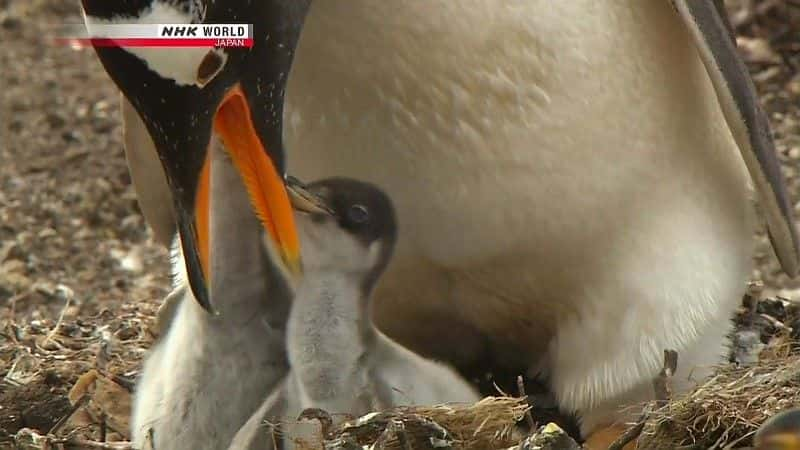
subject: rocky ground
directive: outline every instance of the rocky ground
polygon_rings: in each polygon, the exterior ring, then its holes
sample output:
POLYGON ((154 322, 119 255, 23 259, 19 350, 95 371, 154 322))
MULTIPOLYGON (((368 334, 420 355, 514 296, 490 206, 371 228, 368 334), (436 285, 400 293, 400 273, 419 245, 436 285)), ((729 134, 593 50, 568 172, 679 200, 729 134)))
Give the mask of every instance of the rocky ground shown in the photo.
MULTIPOLYGON (((152 241, 136 203, 123 157, 117 93, 91 50, 55 46, 47 34, 54 24, 81 23, 77 1, 49 0, 0 0, 0 180, 0 448, 10 444, 10 437, 24 427, 46 433, 63 426, 57 422, 72 410, 67 394, 83 374, 71 398, 76 402, 87 392, 104 391, 114 404, 116 390, 127 387, 135 375, 142 356, 152 339, 151 319, 168 286, 166 252, 152 241)), ((740 47, 751 68, 764 105, 770 115, 793 198, 800 199, 800 7, 791 0, 731 1, 732 19, 739 34, 740 47)), ((758 247, 753 281, 760 285, 766 297, 800 298, 800 280, 790 281, 783 276, 763 236, 756 236, 758 247)), ((124 419, 105 409, 107 426, 102 432, 112 438, 116 430, 124 433, 124 419)), ((82 413, 86 424, 98 421, 90 410, 82 413)))
POLYGON ((164 270, 167 266, 166 252, 151 241, 131 188, 121 144, 121 132, 117 93, 91 50, 55 46, 47 33, 57 24, 82 22, 77 2, 26 0, 0 2, 0 89, 0 257, 0 449, 3 437, 25 426, 47 432, 70 407, 65 394, 80 375, 97 366, 97 355, 107 356, 107 370, 118 375, 133 376, 150 338, 146 328, 169 283, 164 270))

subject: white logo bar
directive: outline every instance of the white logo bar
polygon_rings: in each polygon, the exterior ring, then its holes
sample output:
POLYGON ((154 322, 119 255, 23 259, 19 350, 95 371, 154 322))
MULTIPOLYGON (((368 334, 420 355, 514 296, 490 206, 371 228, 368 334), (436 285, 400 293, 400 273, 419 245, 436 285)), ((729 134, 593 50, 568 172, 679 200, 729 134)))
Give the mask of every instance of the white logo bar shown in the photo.
POLYGON ((192 47, 243 47, 250 48, 254 45, 252 24, 145 24, 91 23, 86 29, 79 31, 67 26, 58 41, 74 45, 101 47, 167 47, 183 48, 192 47))
POLYGON ((245 39, 252 38, 252 26, 248 24, 92 24, 89 31, 91 38, 164 38, 187 39, 204 39, 227 38, 245 39))
POLYGON ((201 39, 205 38, 212 39, 228 38, 239 39, 244 39, 251 38, 250 27, 246 24, 158 24, 158 38, 194 39, 201 39))

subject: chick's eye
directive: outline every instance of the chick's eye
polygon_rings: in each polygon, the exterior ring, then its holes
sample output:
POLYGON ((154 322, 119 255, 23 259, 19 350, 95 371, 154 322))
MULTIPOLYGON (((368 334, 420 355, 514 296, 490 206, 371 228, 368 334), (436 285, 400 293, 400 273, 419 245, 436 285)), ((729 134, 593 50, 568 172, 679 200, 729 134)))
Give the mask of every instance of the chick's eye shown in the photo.
POLYGON ((365 206, 356 204, 350 207, 347 213, 349 221, 356 224, 363 224, 369 221, 369 214, 367 209, 365 206))

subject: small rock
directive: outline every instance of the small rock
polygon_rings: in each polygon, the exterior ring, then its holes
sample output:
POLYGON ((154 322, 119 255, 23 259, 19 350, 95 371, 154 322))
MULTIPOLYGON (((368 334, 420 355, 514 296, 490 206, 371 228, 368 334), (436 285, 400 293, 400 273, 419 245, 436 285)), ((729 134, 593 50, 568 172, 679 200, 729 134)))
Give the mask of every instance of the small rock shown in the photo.
POLYGON ((112 190, 112 186, 110 182, 105 179, 101 178, 97 178, 94 182, 95 186, 98 190, 99 192, 104 193, 110 192, 112 190))
POLYGON ((565 431, 553 423, 548 423, 522 441, 519 445, 512 447, 506 450, 575 450, 580 450, 581 446, 576 443, 565 431))
POLYGON ((740 36, 736 39, 738 47, 745 61, 749 63, 776 64, 781 63, 781 58, 772 48, 768 41, 763 38, 752 38, 740 36))
POLYGON ((4 262, 11 259, 23 259, 24 255, 20 247, 17 242, 12 240, 4 241, 0 245, 0 263, 4 262))
POLYGON ((800 75, 795 75, 786 85, 786 90, 795 96, 800 96, 800 75))
POLYGON ((56 290, 56 286, 48 281, 42 280, 38 280, 33 286, 33 290, 40 294, 51 298, 55 296, 56 290))
POLYGON ((739 330, 733 335, 732 342, 732 355, 735 362, 744 365, 751 365, 757 363, 759 359, 759 355, 766 346, 761 339, 760 332, 753 330, 739 330))
POLYGON ((115 333, 115 338, 121 341, 126 341, 138 337, 139 333, 137 329, 133 327, 124 327, 120 329, 115 333))
POLYGON ((37 433, 37 431, 27 428, 21 428, 14 436, 14 443, 16 447, 21 450, 30 450, 46 448, 49 441, 46 436, 43 436, 37 433))
POLYGON ((25 385, 31 382, 37 377, 40 364, 40 361, 35 357, 29 354, 21 354, 14 362, 4 378, 4 381, 12 385, 25 385))
POLYGON ((37 235, 37 237, 41 239, 45 239, 51 237, 56 236, 59 234, 53 229, 48 227, 41 230, 37 235))
POLYGON ((14 259, 3 262, 0 266, 0 273, 7 274, 17 273, 21 273, 25 272, 25 263, 19 260, 14 259))
POLYGON ((80 132, 72 130, 69 130, 62 132, 61 136, 64 141, 72 143, 77 143, 82 141, 82 136, 80 132))
POLYGON ((783 301, 779 299, 773 299, 765 299, 760 301, 757 306, 757 313, 761 314, 765 314, 774 318, 778 320, 782 320, 786 317, 786 313, 785 306, 783 301))
POLYGON ((18 30, 22 23, 21 19, 17 17, 10 15, 4 15, 0 21, 0 25, 3 29, 8 30, 18 30))
POLYGON ((115 125, 113 122, 105 118, 94 118, 91 123, 93 131, 97 133, 107 133, 113 130, 115 125))
POLYGON ((28 289, 31 284, 31 279, 21 273, 13 272, 4 272, 0 268, 0 297, 8 297, 28 289))
POLYGON ((790 326, 792 330, 790 334, 790 337, 794 343, 800 343, 800 319, 798 319, 793 322, 792 322, 790 326))
POLYGON ((46 117, 47 121, 52 128, 60 128, 62 127, 67 123, 63 115, 59 113, 55 112, 49 112, 46 117))
POLYGON ((131 214, 124 217, 121 222, 118 231, 121 237, 132 240, 142 237, 145 227, 139 214, 131 214))
MULTIPOLYGON (((781 76, 783 73, 783 69, 779 66, 773 66, 758 72, 752 75, 754 80, 758 84, 764 84, 769 83, 781 76)), ((764 100, 768 100, 768 97, 765 93, 764 100)))
POLYGON ((115 259, 119 265, 120 268, 125 271, 137 273, 143 271, 143 263, 140 257, 137 250, 126 251, 119 249, 111 249, 110 252, 111 257, 115 259))

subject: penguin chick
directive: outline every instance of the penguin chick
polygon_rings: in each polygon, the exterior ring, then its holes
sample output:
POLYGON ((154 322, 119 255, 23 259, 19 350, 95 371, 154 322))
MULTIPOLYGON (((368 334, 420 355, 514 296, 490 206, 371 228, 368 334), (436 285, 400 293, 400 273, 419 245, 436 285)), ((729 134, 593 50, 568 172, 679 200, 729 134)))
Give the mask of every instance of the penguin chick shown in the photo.
POLYGON ((265 240, 261 227, 251 210, 245 189, 230 161, 219 152, 214 150, 211 162, 210 260, 215 276, 210 290, 219 314, 208 314, 193 297, 184 270, 185 264, 178 244, 173 264, 176 285, 159 317, 162 334, 147 359, 135 393, 131 432, 134 448, 142 448, 151 433, 154 449, 183 448, 217 450, 228 445, 237 431, 255 411, 265 396, 281 381, 288 371, 285 347, 285 326, 289 311, 290 291, 289 280, 281 273, 265 269, 268 257, 260 241, 265 240))
POLYGON ((292 420, 306 408, 319 408, 332 413, 361 414, 400 405, 429 404, 476 401, 479 397, 472 387, 452 369, 416 354, 388 338, 376 328, 371 319, 371 293, 381 275, 388 265, 397 239, 397 227, 393 206, 388 196, 373 185, 345 178, 330 178, 312 184, 308 188, 322 199, 333 214, 300 215, 297 220, 304 264, 304 275, 296 290, 287 326, 287 349, 290 371, 283 383, 262 405, 232 441, 230 450, 271 448, 272 441, 262 423, 292 420))

